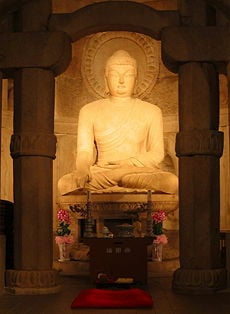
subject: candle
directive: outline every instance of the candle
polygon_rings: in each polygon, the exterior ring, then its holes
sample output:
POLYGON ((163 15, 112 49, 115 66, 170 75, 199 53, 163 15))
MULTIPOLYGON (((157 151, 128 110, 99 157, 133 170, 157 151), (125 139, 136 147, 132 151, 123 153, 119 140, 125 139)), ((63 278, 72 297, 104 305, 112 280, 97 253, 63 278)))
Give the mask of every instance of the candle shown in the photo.
POLYGON ((87 201, 90 202, 91 202, 91 192, 89 190, 87 193, 87 201))
POLYGON ((152 191, 150 190, 148 190, 148 195, 147 193, 148 197, 147 195, 147 201, 150 202, 152 201, 152 191))

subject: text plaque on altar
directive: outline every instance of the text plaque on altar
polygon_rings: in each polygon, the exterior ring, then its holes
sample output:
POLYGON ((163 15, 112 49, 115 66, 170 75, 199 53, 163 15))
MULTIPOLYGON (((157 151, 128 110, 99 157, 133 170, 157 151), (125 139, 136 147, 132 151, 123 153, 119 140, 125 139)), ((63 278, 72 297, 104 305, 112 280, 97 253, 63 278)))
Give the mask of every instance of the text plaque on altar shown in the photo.
POLYGON ((151 237, 135 238, 136 237, 130 238, 121 237, 117 238, 93 238, 83 239, 84 242, 90 246, 90 274, 92 282, 97 282, 98 276, 101 273, 106 274, 108 278, 110 278, 111 282, 115 282, 119 278, 133 278, 133 281, 137 283, 146 284, 147 282, 147 246, 152 244, 153 239, 151 237))

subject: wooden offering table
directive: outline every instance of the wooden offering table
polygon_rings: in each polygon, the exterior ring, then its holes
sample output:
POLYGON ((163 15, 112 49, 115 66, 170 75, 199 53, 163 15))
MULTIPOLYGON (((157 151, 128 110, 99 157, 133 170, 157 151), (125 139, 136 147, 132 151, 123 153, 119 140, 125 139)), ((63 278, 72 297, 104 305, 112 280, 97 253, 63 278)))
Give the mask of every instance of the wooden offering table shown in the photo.
POLYGON ((149 237, 132 238, 121 237, 123 238, 84 238, 83 242, 90 246, 90 274, 91 278, 94 283, 98 282, 99 277, 102 274, 111 280, 111 283, 122 282, 129 278, 133 279, 134 284, 135 283, 147 284, 147 245, 152 244, 153 238, 149 237))

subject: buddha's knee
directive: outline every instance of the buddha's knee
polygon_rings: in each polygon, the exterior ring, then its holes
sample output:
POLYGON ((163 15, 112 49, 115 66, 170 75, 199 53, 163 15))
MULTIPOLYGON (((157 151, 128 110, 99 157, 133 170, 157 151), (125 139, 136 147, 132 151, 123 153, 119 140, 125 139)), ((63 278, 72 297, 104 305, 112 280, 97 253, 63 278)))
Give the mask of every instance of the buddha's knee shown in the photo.
POLYGON ((119 185, 124 187, 131 188, 151 189, 156 192, 162 192, 172 194, 177 194, 178 188, 178 180, 177 176, 171 173, 167 172, 157 172, 153 173, 141 173, 131 174, 125 175, 119 183, 119 185))
POLYGON ((164 181, 166 182, 162 183, 166 185, 167 193, 173 194, 177 194, 178 192, 178 178, 175 174, 169 173, 168 174, 167 180, 164 181))

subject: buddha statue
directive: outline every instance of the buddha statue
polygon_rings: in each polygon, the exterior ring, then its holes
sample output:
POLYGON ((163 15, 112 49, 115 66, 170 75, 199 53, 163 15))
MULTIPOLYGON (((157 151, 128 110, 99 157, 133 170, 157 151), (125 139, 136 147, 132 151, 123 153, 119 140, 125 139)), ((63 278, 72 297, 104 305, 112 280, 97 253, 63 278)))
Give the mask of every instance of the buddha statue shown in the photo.
POLYGON ((91 191, 109 191, 111 192, 150 189, 154 192, 173 194, 177 194, 178 184, 178 179, 176 175, 170 172, 161 169, 160 164, 164 157, 163 124, 162 113, 159 107, 134 97, 134 93, 137 77, 137 67, 136 60, 130 56, 128 51, 118 50, 107 60, 105 68, 105 80, 108 91, 108 98, 97 100, 83 106, 79 114, 77 148, 76 169, 71 173, 65 175, 59 180, 58 185, 59 190, 62 195, 70 193, 74 193, 83 189, 91 191))

